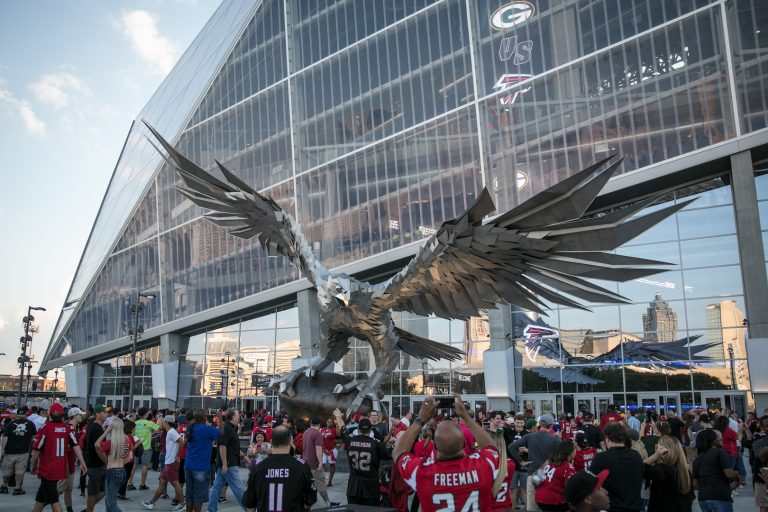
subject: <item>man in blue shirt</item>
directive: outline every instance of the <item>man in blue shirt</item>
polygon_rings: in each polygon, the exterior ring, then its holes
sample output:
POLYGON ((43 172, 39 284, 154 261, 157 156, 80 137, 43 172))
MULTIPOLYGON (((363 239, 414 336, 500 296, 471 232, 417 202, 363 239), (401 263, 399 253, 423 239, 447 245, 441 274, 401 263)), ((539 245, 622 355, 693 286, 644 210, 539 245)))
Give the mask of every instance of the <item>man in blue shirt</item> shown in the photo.
POLYGON ((187 448, 185 463, 185 478, 186 482, 185 497, 188 511, 190 504, 192 512, 201 512, 203 504, 208 502, 210 485, 210 462, 212 443, 220 437, 220 429, 207 424, 207 419, 203 410, 195 410, 193 418, 193 422, 188 425, 185 436, 187 448))

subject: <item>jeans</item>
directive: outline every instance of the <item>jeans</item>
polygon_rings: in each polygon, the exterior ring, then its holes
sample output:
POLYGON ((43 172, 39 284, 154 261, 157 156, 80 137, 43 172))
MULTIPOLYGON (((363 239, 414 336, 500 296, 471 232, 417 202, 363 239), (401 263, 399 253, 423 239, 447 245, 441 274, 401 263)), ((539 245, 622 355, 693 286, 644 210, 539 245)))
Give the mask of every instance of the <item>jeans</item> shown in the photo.
POLYGON ((702 512, 733 512, 733 503, 726 501, 705 500, 701 501, 700 499, 699 504, 702 512))
POLYGON ((207 512, 217 512, 218 501, 222 487, 227 484, 234 495, 239 506, 246 510, 242 505, 242 500, 245 490, 239 476, 239 467, 234 467, 230 466, 226 474, 222 474, 221 467, 217 468, 214 484, 209 494, 209 499, 207 512))
POLYGON ((126 479, 125 468, 111 468, 106 471, 106 478, 105 485, 106 489, 105 498, 106 512, 122 512, 117 503, 117 495, 120 487, 126 479))

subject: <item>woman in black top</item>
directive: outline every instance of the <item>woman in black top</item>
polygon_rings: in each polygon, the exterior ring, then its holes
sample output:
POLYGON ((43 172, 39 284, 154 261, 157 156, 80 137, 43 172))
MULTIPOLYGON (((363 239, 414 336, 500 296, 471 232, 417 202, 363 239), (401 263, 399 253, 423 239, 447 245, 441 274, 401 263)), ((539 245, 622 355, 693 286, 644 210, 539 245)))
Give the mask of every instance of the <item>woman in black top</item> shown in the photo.
POLYGON ((702 512, 733 512, 733 504, 731 494, 731 481, 739 482, 739 473, 734 470, 732 460, 728 454, 723 450, 719 432, 712 429, 705 429, 696 434, 696 444, 698 455, 693 464, 694 488, 698 488, 698 500, 702 512))
POLYGON ((679 440, 671 436, 664 435, 659 440, 655 453, 644 460, 646 479, 651 482, 648 512, 691 512, 693 499, 692 482, 683 448, 679 440))

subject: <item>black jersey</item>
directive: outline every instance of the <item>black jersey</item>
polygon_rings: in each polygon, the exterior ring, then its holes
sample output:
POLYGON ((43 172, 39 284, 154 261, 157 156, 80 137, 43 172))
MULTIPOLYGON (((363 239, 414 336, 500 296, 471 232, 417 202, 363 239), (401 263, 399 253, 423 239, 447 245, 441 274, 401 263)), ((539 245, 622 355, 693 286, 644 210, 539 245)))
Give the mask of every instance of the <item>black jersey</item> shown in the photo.
POLYGON ((342 433, 342 437, 347 448, 348 457, 350 466, 350 473, 347 490, 347 496, 368 499, 379 497, 379 468, 381 459, 391 459, 391 454, 384 446, 382 442, 370 435, 358 434, 351 437, 345 429, 342 433))
POLYGON ((317 490, 309 467, 301 460, 287 454, 275 454, 268 457, 254 467, 249 474, 247 488, 242 501, 243 507, 254 508, 260 512, 284 512, 303 510, 317 501, 317 490))

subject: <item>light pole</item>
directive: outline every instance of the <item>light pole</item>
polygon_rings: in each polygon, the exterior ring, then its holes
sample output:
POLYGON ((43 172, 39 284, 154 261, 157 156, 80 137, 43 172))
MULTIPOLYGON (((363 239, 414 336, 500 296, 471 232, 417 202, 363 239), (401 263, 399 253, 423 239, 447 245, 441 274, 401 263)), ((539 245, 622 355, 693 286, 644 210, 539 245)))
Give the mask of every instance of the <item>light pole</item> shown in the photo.
POLYGON ((59 370, 57 367, 54 371, 55 377, 53 382, 52 395, 52 402, 54 402, 56 397, 57 386, 58 382, 58 376, 59 370))
POLYGON ((222 389, 224 393, 225 399, 225 406, 228 407, 229 406, 228 402, 229 376, 230 360, 231 352, 225 352, 226 360, 223 358, 221 360, 222 367, 226 361, 226 371, 224 368, 220 368, 221 379, 222 389))
POLYGON ((735 365, 734 356, 734 352, 733 345, 729 344, 727 349, 729 356, 730 363, 731 383, 731 389, 737 389, 736 380, 735 370, 734 363, 735 365))
POLYGON ((139 318, 143 313, 146 305, 142 302, 142 298, 153 299, 157 296, 153 294, 146 294, 140 291, 137 296, 136 303, 132 304, 130 309, 133 316, 133 326, 129 331, 132 340, 131 357, 131 367, 129 385, 129 401, 127 410, 129 411, 133 408, 134 398, 134 386, 136 359, 137 342, 143 332, 143 326, 139 326, 139 318))
POLYGON ((21 354, 18 360, 20 366, 19 387, 17 402, 17 407, 21 407, 22 395, 23 391, 24 371, 26 364, 31 360, 27 354, 27 348, 33 339, 29 334, 31 323, 35 320, 30 311, 46 311, 45 307, 38 307, 28 306, 28 314, 23 318, 24 332, 24 336, 20 339, 21 343, 21 354))

